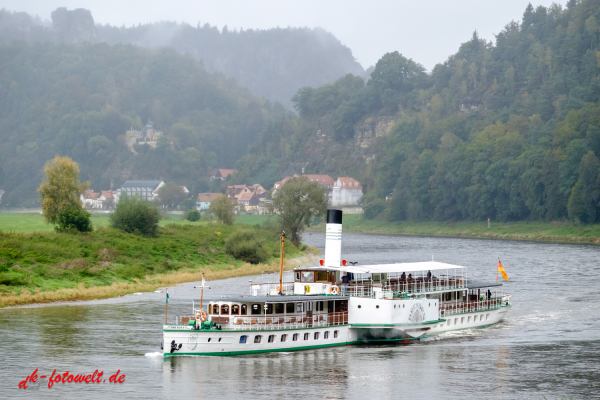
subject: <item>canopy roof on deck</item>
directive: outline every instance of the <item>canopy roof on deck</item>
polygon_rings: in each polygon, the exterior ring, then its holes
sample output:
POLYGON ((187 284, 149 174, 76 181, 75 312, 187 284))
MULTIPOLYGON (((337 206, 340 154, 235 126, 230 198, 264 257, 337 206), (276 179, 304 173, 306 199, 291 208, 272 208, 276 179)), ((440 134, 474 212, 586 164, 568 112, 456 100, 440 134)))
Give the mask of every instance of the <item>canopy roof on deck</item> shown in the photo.
POLYGON ((314 270, 324 270, 357 273, 395 273, 425 271, 431 271, 453 269, 462 269, 467 267, 432 261, 427 261, 425 262, 399 263, 391 264, 365 265, 358 265, 334 268, 335 267, 322 268, 324 267, 310 268, 314 270))

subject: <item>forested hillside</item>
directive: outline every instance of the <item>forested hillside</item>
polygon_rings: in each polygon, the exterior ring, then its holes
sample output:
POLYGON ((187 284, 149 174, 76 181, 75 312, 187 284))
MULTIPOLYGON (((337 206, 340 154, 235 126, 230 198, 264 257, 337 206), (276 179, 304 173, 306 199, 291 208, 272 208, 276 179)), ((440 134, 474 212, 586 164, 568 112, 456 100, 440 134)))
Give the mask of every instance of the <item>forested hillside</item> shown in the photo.
POLYGON ((277 152, 268 149, 288 149, 279 162, 279 175, 287 168, 338 175, 354 174, 368 191, 364 199, 384 209, 380 217, 394 221, 401 220, 548 220, 570 219, 587 223, 600 221, 600 180, 599 176, 600 136, 600 0, 569 0, 565 7, 555 4, 548 8, 527 6, 521 22, 511 22, 497 35, 495 43, 489 43, 474 34, 454 55, 427 74, 422 66, 396 52, 387 54, 380 60, 365 86, 359 77, 347 76, 334 83, 317 88, 304 87, 292 98, 302 119, 287 128, 294 133, 284 135, 279 145, 272 143, 255 146, 238 164, 240 176, 256 174, 265 160, 277 157, 277 152), (377 130, 376 139, 364 138, 363 127, 389 120, 394 121, 390 129, 377 130))
POLYGON ((81 42, 105 42, 109 44, 133 44, 148 48, 171 47, 183 54, 188 54, 201 61, 208 72, 217 71, 235 79, 237 84, 249 89, 253 93, 284 104, 291 107, 291 98, 298 89, 304 86, 319 86, 332 82, 349 73, 360 75, 365 74, 362 66, 355 61, 351 51, 330 33, 321 29, 295 28, 277 28, 266 30, 230 30, 225 27, 221 30, 208 24, 193 26, 183 23, 164 22, 126 27, 95 24, 90 12, 82 9, 70 10, 59 8, 52 13, 52 24, 47 24, 24 13, 16 13, 0 10, 0 43, 9 44, 14 40, 23 40, 29 43, 44 42, 66 43, 81 42))
POLYGON ((183 56, 171 49, 146 49, 130 45, 84 44, 30 44, 16 42, 12 45, 0 47, 0 187, 6 192, 2 200, 2 206, 32 205, 39 199, 36 190, 42 179, 42 166, 56 155, 71 157, 80 164, 82 181, 88 180, 95 191, 118 187, 125 179, 160 179, 185 185, 194 192, 208 190, 205 174, 207 167, 231 167, 268 128, 271 120, 280 120, 290 113, 280 104, 274 104, 256 97, 224 76, 206 72, 201 63, 189 56, 183 56), (132 128, 140 130, 149 118, 155 123, 155 128, 165 133, 154 150, 147 145, 135 145, 138 154, 133 154, 125 145, 125 133, 132 128))

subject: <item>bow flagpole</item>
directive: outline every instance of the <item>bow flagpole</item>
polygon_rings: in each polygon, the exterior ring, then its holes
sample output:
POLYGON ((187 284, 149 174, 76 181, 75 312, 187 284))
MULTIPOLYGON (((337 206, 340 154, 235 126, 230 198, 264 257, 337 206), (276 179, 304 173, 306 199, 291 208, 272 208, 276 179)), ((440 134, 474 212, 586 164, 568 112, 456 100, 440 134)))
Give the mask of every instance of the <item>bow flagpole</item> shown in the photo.
POLYGON ((165 325, 167 324, 167 320, 168 306, 168 298, 169 300, 168 288, 166 288, 166 296, 165 313, 165 325))

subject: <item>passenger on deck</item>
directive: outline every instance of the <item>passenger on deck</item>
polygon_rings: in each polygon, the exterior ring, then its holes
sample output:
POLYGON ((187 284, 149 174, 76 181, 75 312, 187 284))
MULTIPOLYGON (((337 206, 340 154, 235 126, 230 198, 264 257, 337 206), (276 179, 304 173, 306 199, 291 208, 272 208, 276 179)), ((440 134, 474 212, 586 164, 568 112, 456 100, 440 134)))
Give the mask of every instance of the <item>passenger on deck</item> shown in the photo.
POLYGON ((342 289, 341 294, 343 295, 347 295, 347 289, 349 281, 349 278, 347 274, 348 273, 344 273, 341 279, 342 284, 341 285, 342 289))
POLYGON ((488 300, 491 300, 492 296, 491 290, 489 288, 487 294, 488 300))
POLYGON ((406 280, 406 273, 404 272, 403 271, 400 277, 400 278, 402 281, 406 280))
POLYGON ((407 279, 410 280, 412 280, 412 274, 411 273, 409 274, 407 279))
POLYGON ((431 271, 429 270, 427 274, 427 279, 431 279, 432 275, 431 271))

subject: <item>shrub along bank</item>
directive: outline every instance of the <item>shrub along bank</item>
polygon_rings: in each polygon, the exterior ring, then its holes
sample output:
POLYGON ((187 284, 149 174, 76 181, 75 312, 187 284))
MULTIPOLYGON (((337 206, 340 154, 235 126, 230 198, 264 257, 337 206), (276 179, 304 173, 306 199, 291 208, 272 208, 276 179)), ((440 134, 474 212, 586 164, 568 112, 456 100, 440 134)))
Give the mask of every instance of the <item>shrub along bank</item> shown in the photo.
MULTIPOLYGON (((275 262, 279 256, 279 238, 276 232, 255 226, 229 226, 221 224, 211 224, 200 226, 171 224, 160 228, 157 237, 150 238, 123 232, 110 228, 100 228, 90 234, 74 234, 55 232, 7 233, 0 231, 0 306, 30 302, 108 297, 143 290, 150 290, 154 287, 198 279, 201 272, 212 273, 216 278, 257 273, 266 268, 262 265, 258 269, 225 252, 226 241, 238 231, 253 232, 252 236, 265 238, 261 245, 262 261, 275 262), (66 290, 70 295, 60 296, 39 295, 43 292, 66 290), (182 279, 175 279, 172 275, 180 275, 182 279)), ((286 258, 300 257, 303 253, 290 243, 286 243, 286 258)))

